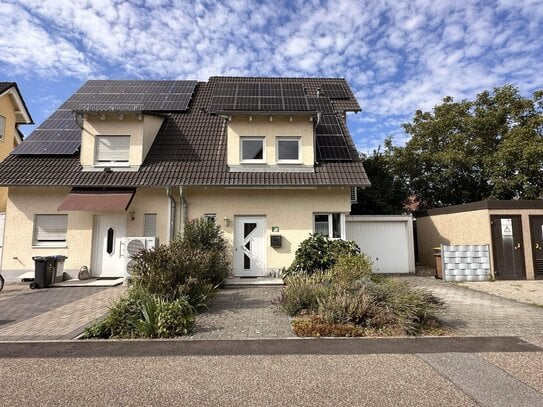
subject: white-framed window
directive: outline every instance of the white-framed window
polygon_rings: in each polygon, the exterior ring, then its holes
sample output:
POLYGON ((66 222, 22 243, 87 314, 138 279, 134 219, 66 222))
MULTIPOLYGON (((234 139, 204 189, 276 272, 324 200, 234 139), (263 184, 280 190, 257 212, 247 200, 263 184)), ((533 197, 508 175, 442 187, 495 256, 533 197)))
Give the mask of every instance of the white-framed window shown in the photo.
POLYGON ((144 216, 144 232, 143 236, 148 237, 156 237, 157 218, 157 214, 155 213, 145 213, 144 216))
POLYGON ((358 199, 357 192, 357 187, 352 185, 350 193, 351 204, 356 204, 358 199))
POLYGON ((110 136, 100 135, 95 137, 95 165, 102 166, 129 166, 130 136, 126 135, 118 136, 110 136))
POLYGON ((5 136, 6 128, 6 119, 4 116, 0 115, 0 140, 3 140, 5 136))
POLYGON ((277 145, 276 149, 277 153, 277 163, 301 163, 301 141, 300 137, 277 137, 277 145))
POLYGON ((66 245, 67 225, 68 215, 64 214, 36 214, 34 218, 34 222, 33 245, 36 246, 59 247, 65 247, 66 245))
POLYGON ((257 137, 242 137, 240 140, 240 161, 243 163, 265 163, 265 139, 257 137))
POLYGON ((313 218, 314 224, 314 233, 318 233, 324 236, 334 239, 345 239, 345 218, 344 214, 340 213, 315 213, 313 218))

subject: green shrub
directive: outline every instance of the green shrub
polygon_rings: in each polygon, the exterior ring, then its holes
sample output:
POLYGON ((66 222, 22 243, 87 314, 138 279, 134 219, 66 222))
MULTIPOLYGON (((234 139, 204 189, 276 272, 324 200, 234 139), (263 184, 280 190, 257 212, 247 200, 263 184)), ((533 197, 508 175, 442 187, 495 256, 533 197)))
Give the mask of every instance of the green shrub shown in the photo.
POLYGON ((196 311, 184 297, 171 301, 165 300, 159 296, 154 295, 139 287, 131 287, 126 294, 122 297, 111 307, 108 315, 104 320, 85 330, 84 338, 136 338, 140 337, 153 338, 165 338, 186 335, 194 324, 196 311))
POLYGON ((436 316, 443 304, 441 300, 424 290, 414 288, 406 281, 371 273, 371 261, 364 255, 341 254, 327 271, 317 271, 312 274, 306 273, 296 273, 285 278, 285 284, 280 301, 285 312, 292 316, 303 316, 303 321, 297 321, 296 330, 312 336, 323 335, 327 332, 337 336, 341 331, 350 336, 378 334, 401 334, 416 335, 428 328, 438 327, 436 316))
POLYGON ((189 222, 185 225, 181 240, 185 241, 190 247, 197 249, 222 252, 226 251, 227 247, 227 243, 223 236, 223 232, 217 224, 213 220, 205 218, 199 218, 201 219, 196 219, 189 222))
POLYGON ((305 273, 301 273, 287 277, 285 280, 286 285, 283 290, 279 302, 286 313, 292 316, 296 315, 304 311, 316 311, 318 304, 318 299, 325 295, 330 286, 327 281, 327 275, 322 272, 317 272, 312 275, 305 273))
POLYGON ((310 273, 327 270, 335 264, 338 258, 342 255, 356 255, 360 254, 360 249, 353 241, 333 240, 318 234, 311 234, 309 238, 305 239, 300 245, 295 254, 295 259, 291 265, 286 271, 285 275, 289 275, 301 272, 310 273))

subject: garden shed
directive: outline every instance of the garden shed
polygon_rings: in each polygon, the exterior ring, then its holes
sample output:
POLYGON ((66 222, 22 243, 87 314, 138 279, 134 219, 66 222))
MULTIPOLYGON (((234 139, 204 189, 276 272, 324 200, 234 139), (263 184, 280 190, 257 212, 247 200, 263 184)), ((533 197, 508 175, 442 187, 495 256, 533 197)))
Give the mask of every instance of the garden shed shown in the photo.
POLYGON ((415 272, 414 240, 413 235, 413 220, 411 215, 387 215, 383 216, 367 215, 352 215, 346 217, 346 238, 357 243, 363 253, 367 254, 373 262, 375 272, 396 274, 411 273, 415 272))
POLYGON ((530 279, 543 278, 543 200, 486 200, 465 204, 429 210, 416 218, 419 264, 429 266, 435 266, 434 248, 444 245, 488 245, 490 249, 490 268, 492 276, 498 279, 530 279))

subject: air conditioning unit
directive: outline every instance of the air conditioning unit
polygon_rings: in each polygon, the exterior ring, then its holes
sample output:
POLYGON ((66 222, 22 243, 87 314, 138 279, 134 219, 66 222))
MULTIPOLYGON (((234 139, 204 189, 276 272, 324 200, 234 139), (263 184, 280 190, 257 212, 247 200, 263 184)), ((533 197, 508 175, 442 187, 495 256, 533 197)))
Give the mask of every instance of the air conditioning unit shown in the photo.
POLYGON ((131 257, 137 254, 142 250, 145 249, 149 250, 153 248, 158 245, 158 238, 154 237, 127 237, 124 239, 125 253, 124 278, 126 283, 128 281, 131 275, 134 262, 135 262, 131 257))

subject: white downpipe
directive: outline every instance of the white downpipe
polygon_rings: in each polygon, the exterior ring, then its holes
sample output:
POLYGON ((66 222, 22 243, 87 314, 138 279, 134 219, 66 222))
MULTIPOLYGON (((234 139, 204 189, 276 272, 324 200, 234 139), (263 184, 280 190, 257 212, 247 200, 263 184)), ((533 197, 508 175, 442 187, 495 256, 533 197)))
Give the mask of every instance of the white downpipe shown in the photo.
POLYGON ((168 213, 168 233, 169 241, 172 241, 175 236, 175 225, 176 207, 176 203, 174 198, 172 194, 171 193, 171 188, 167 186, 166 190, 168 198, 170 203, 168 213))
POLYGON ((184 228, 188 218, 188 204, 185 198, 184 190, 183 186, 179 187, 180 201, 180 208, 181 212, 180 215, 180 232, 182 233, 184 232, 184 228))

